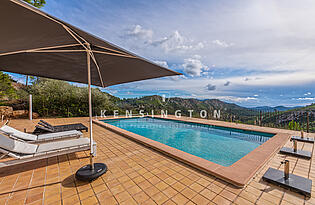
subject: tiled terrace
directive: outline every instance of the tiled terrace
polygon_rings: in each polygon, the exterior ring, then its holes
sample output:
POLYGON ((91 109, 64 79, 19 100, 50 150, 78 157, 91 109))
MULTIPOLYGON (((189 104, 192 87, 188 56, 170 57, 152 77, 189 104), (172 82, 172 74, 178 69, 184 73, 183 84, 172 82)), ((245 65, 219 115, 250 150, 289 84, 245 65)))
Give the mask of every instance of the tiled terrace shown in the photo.
MULTIPOLYGON (((244 188, 239 189, 221 180, 206 174, 117 134, 94 124, 93 134, 98 146, 96 161, 106 163, 109 169, 107 173, 92 183, 84 183, 75 181, 73 175, 78 168, 88 163, 88 152, 84 152, 57 157, 17 166, 12 169, 0 169, 0 204, 132 204, 237 204, 241 205, 252 204, 315 204, 315 187, 313 183, 313 193, 311 198, 306 198, 300 195, 264 182, 260 179, 268 167, 283 169, 279 162, 285 159, 289 159, 292 173, 315 180, 315 174, 313 144, 299 143, 299 149, 313 151, 313 160, 298 159, 277 154, 265 165, 261 168, 249 183, 244 188)), ((8 124, 21 130, 32 131, 38 120, 31 122, 27 120, 13 120, 8 124)), ((47 121, 54 124, 81 122, 87 125, 87 118, 47 119, 47 121)), ((286 146, 291 146, 289 140, 286 146)), ((89 135, 84 132, 85 137, 89 135)))

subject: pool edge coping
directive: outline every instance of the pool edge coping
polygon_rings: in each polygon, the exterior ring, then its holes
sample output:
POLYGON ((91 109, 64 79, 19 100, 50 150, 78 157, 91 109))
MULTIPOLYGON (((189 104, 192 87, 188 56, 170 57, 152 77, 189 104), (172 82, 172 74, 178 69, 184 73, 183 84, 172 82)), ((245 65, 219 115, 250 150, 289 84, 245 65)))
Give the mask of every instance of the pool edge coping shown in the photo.
MULTIPOLYGON (((276 135, 258 147, 230 166, 226 167, 207 160, 185 152, 161 143, 142 136, 125 130, 101 121, 99 120, 93 120, 93 123, 135 141, 169 156, 209 174, 228 182, 238 187, 244 187, 248 182, 262 166, 266 164, 268 160, 278 152, 280 148, 284 146, 284 145, 291 136, 289 133, 272 133, 276 135)), ((180 121, 192 122, 211 125, 215 125, 210 121, 206 123, 198 122, 198 119, 190 118, 190 120, 180 119, 180 121)), ((243 129, 234 125, 232 126, 223 126, 232 128, 243 129)), ((260 130, 247 129, 255 131, 263 132, 260 130)), ((116 119, 121 119, 126 117, 113 118, 116 119)), ((175 118, 166 118, 168 119, 175 120, 175 118)), ((271 133, 270 131, 265 133, 271 133)), ((216 125, 219 126, 223 125, 216 125)))

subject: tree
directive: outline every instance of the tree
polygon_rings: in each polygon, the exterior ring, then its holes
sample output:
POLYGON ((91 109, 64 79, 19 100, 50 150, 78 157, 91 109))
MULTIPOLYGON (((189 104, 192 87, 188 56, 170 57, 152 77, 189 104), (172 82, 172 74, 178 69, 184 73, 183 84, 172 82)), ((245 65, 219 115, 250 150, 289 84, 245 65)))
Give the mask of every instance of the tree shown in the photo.
POLYGON ((44 6, 46 2, 45 0, 23 0, 26 2, 34 6, 35 7, 40 8, 44 6))
MULTIPOLYGON (((35 7, 40 8, 44 6, 46 2, 45 0, 23 0, 26 2, 34 6, 35 7)), ((26 86, 28 86, 28 81, 29 77, 30 76, 26 75, 26 86)))
POLYGON ((7 96, 8 98, 13 97, 15 97, 16 91, 12 85, 12 81, 13 81, 9 75, 4 73, 0 71, 0 99, 7 96))

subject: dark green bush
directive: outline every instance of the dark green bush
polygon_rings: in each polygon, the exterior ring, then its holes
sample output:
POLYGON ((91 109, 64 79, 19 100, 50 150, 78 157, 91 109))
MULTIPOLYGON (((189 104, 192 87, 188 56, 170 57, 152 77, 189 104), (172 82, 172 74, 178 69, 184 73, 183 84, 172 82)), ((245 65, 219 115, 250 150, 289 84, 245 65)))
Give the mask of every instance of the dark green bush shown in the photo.
MULTIPOLYGON (((80 87, 76 86, 64 81, 53 80, 49 79, 41 78, 34 82, 32 86, 28 88, 29 93, 33 95, 33 107, 34 111, 40 114, 40 116, 56 116, 69 117, 88 116, 88 89, 85 87, 80 87)), ((116 108, 115 107, 108 94, 103 92, 97 88, 93 88, 92 93, 93 115, 97 114, 98 116, 101 110, 108 110, 107 114, 108 113, 116 108)))

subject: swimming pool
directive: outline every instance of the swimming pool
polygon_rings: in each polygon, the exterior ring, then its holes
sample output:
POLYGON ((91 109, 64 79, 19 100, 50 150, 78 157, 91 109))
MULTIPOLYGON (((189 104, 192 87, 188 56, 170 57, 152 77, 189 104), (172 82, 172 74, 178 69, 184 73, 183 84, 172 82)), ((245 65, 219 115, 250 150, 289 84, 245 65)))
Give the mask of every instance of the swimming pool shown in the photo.
POLYGON ((242 130, 240 129, 229 128, 182 121, 156 118, 144 117, 146 118, 127 118, 119 119, 101 120, 104 122, 131 132, 159 142, 169 146, 210 161, 226 167, 231 165, 268 140, 275 135, 268 133, 242 130))

